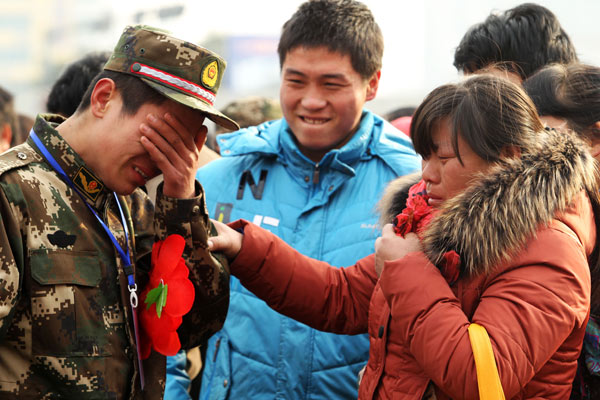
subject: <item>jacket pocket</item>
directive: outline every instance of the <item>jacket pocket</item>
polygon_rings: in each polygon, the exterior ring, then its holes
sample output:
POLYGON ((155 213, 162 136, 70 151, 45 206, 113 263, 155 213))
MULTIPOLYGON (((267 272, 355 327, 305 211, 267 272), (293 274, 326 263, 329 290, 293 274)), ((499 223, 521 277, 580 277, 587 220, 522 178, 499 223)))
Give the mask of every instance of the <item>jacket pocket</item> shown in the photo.
POLYGON ((30 290, 32 333, 32 354, 39 356, 103 356, 108 355, 105 348, 106 332, 103 321, 103 310, 99 305, 102 294, 99 286, 102 278, 102 274, 97 252, 93 251, 81 251, 38 249, 29 251, 29 262, 31 274, 30 290))
POLYGON ((227 399, 231 383, 231 362, 229 344, 226 336, 217 333, 210 339, 206 354, 205 369, 203 373, 200 400, 218 400, 227 399))

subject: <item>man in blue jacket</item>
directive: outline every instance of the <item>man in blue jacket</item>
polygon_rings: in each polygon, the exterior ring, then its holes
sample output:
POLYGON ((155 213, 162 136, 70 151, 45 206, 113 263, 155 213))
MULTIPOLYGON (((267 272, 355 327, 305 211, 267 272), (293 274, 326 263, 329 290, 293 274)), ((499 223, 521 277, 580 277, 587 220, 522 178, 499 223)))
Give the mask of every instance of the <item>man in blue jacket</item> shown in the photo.
MULTIPOLYGON (((197 176, 205 189, 209 212, 212 218, 225 222, 244 218, 272 231, 302 253, 338 266, 348 265, 373 252, 378 230, 374 207, 383 189, 391 179, 420 169, 420 163, 408 137, 362 106, 375 97, 379 83, 383 46, 382 34, 369 9, 363 4, 353 0, 317 0, 303 3, 283 28, 278 48, 281 68, 280 100, 284 118, 217 137, 223 158, 212 162, 199 170, 197 176)), ((232 278, 230 305, 224 328, 210 339, 206 348, 199 399, 357 399, 357 375, 368 359, 368 339, 366 335, 346 336, 320 332, 278 314, 244 288, 237 279, 232 278)), ((173 383, 175 374, 168 378, 173 383)))

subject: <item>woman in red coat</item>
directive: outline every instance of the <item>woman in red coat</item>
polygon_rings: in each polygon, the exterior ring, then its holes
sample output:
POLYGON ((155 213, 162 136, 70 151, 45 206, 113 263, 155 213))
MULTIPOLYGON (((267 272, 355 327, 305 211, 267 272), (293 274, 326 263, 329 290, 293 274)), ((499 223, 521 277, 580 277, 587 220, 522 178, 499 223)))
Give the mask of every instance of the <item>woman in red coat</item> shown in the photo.
POLYGON ((338 269, 303 256, 266 231, 242 220, 231 225, 238 231, 219 225, 220 236, 212 239, 212 250, 223 250, 232 261, 231 271, 249 289, 278 311, 318 329, 347 334, 370 332, 370 356, 360 384, 359 399, 478 399, 476 370, 467 329, 472 322, 484 326, 490 337, 506 399, 565 399, 569 396, 589 312, 590 292, 590 263, 596 265, 594 208, 597 204, 596 165, 585 144, 568 134, 545 130, 530 100, 518 86, 500 78, 481 74, 457 84, 444 85, 431 92, 416 111, 410 131, 416 151, 423 157, 422 180, 411 186, 405 178, 391 185, 381 203, 385 222, 395 218, 395 225, 386 224, 372 254, 348 268, 338 269))

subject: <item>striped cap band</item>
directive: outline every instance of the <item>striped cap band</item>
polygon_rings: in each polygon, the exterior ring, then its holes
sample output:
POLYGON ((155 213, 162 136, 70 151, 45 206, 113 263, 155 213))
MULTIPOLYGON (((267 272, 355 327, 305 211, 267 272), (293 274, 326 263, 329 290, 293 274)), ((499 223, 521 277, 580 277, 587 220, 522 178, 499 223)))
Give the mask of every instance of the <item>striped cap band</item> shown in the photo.
POLYGON ((142 75, 161 82, 162 83, 182 91, 199 98, 213 107, 216 98, 214 93, 211 92, 194 83, 170 74, 164 71, 137 62, 132 64, 130 70, 133 74, 142 75))

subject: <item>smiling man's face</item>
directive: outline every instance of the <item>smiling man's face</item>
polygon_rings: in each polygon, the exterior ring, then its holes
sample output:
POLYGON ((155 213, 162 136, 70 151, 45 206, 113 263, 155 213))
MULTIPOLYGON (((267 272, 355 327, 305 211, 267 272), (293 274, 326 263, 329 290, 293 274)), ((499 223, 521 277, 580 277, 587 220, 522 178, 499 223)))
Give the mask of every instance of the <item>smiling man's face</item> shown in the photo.
POLYGON ((298 47, 288 52, 282 67, 282 79, 280 91, 280 100, 284 117, 289 125, 302 153, 317 163, 328 150, 342 147, 357 130, 365 102, 375 97, 379 79, 378 73, 366 81, 352 66, 350 57, 323 47, 310 48, 298 47))

